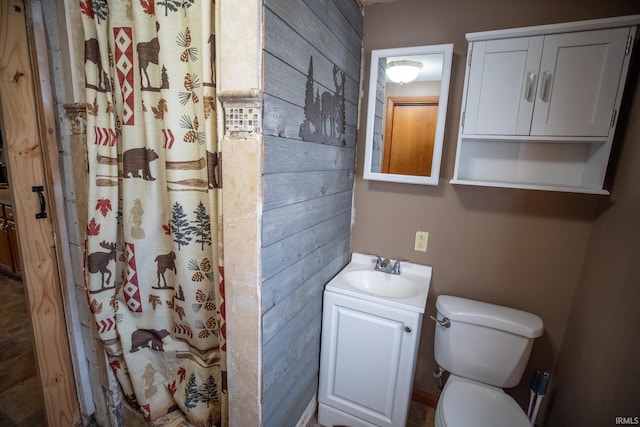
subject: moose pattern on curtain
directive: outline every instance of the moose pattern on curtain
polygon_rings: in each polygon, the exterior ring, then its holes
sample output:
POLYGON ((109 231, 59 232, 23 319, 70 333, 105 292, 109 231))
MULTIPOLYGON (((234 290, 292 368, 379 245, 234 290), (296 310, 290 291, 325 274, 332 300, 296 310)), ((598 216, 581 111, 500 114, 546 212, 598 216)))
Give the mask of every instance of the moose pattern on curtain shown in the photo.
POLYGON ((214 0, 80 0, 84 28, 89 192, 85 271, 88 301, 111 367, 127 399, 150 421, 180 409, 190 423, 200 426, 226 425, 226 360, 224 310, 224 293, 217 183, 215 69, 214 0))

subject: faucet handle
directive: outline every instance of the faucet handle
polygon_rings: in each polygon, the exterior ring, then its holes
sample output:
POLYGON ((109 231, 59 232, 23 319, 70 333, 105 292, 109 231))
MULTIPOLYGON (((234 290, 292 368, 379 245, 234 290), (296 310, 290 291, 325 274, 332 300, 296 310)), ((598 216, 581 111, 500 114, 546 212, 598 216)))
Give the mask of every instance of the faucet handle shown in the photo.
POLYGON ((379 255, 375 254, 372 254, 370 255, 376 257, 376 266, 378 266, 382 265, 383 260, 379 255))
POLYGON ((390 260, 386 258, 384 259, 381 257, 377 255, 374 254, 372 255, 376 257, 375 270, 380 271, 382 271, 387 268, 390 261, 390 260))
POLYGON ((400 274, 400 263, 403 262, 411 262, 407 259, 400 259, 396 260, 393 266, 392 271, 393 274, 400 274))

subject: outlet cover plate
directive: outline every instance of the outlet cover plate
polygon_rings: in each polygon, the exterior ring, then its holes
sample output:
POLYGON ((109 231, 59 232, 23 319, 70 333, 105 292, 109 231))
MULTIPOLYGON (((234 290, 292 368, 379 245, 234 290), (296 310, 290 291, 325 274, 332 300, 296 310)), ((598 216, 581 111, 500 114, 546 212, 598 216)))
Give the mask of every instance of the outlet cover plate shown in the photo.
POLYGON ((416 251, 426 252, 427 251, 427 247, 429 234, 428 232, 421 231, 417 231, 415 236, 414 249, 416 251))

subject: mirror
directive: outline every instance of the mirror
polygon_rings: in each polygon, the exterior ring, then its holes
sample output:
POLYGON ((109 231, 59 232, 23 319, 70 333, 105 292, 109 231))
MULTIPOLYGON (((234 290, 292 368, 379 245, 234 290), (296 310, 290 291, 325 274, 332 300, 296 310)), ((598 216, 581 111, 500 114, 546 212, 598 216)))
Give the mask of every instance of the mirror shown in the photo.
POLYGON ((364 179, 430 185, 438 185, 449 88, 453 44, 372 50, 371 55, 364 170, 364 179))

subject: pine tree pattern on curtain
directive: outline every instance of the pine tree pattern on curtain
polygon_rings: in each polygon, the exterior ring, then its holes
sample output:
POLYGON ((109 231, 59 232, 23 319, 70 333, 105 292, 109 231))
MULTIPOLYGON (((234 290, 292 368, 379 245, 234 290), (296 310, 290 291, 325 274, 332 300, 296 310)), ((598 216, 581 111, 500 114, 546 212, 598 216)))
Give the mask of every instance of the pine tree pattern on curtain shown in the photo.
POLYGON ((200 426, 226 425, 226 359, 224 313, 224 293, 217 183, 215 179, 217 137, 216 133, 214 0, 80 0, 84 25, 89 193, 85 272, 88 301, 95 318, 97 332, 106 350, 110 364, 127 398, 150 421, 180 408, 190 423, 200 426))

